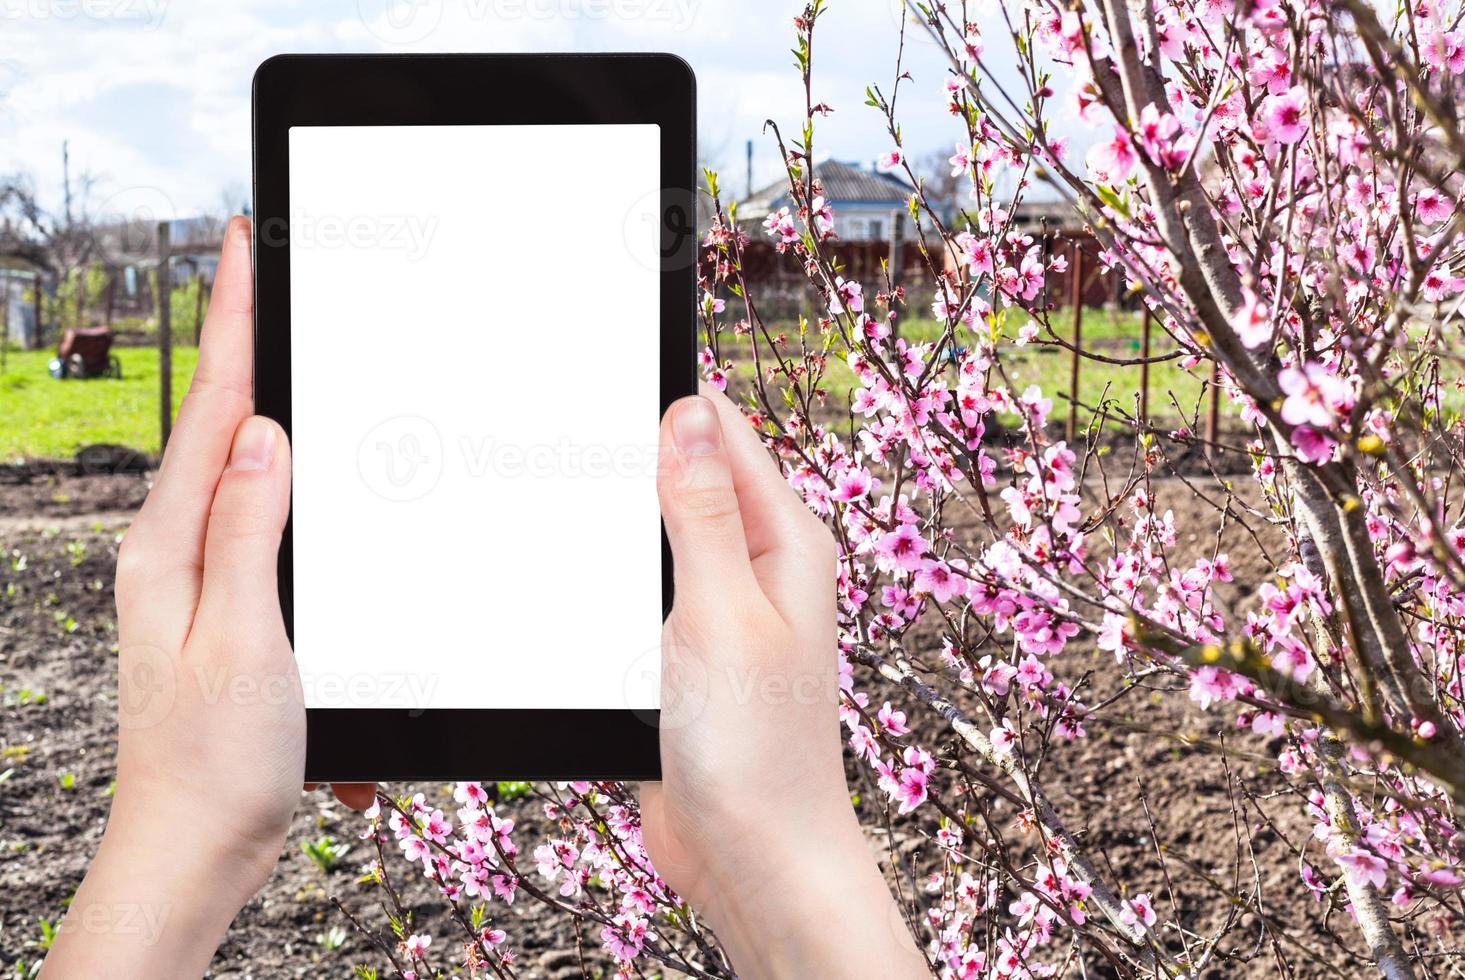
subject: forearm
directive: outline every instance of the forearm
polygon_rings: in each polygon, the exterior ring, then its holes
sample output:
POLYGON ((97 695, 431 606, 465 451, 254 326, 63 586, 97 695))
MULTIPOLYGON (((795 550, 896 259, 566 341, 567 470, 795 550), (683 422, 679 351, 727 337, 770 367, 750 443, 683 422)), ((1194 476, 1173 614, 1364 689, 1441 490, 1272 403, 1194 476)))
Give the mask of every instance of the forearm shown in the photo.
POLYGON ((110 976, 146 976, 152 978, 196 978, 203 975, 235 915, 262 881, 272 860, 217 845, 207 839, 207 828, 181 828, 174 817, 158 814, 151 826, 122 825, 114 819, 62 923, 57 940, 45 960, 43 975, 48 980, 110 976))
POLYGON ((740 977, 779 980, 786 978, 875 976, 897 980, 930 976, 925 962, 852 815, 836 827, 809 827, 802 840, 786 840, 771 858, 768 871, 740 874, 741 880, 719 882, 719 899, 709 911, 709 919, 740 977))

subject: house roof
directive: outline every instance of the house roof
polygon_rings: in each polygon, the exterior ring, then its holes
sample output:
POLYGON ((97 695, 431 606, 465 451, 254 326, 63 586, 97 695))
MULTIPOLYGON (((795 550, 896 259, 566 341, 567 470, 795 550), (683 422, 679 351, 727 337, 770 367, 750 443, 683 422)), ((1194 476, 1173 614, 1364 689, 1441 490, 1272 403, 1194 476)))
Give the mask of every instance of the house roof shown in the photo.
MULTIPOLYGON (((886 205, 902 210, 914 188, 893 174, 877 172, 839 161, 830 160, 815 164, 814 175, 822 184, 826 200, 836 207, 841 204, 862 203, 886 205)), ((755 192, 738 207, 749 218, 757 217, 761 220, 763 215, 789 203, 787 179, 782 179, 755 192)))

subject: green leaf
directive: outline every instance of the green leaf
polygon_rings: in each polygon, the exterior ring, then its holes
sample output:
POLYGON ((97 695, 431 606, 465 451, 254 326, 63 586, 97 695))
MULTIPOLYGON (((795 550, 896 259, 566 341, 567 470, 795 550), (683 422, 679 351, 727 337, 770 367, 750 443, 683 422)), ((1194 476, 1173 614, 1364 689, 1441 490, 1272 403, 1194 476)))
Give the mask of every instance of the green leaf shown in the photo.
POLYGON ((1130 210, 1127 203, 1127 194, 1122 196, 1113 189, 1104 185, 1096 185, 1095 190, 1103 203, 1116 213, 1127 219, 1131 217, 1130 210))

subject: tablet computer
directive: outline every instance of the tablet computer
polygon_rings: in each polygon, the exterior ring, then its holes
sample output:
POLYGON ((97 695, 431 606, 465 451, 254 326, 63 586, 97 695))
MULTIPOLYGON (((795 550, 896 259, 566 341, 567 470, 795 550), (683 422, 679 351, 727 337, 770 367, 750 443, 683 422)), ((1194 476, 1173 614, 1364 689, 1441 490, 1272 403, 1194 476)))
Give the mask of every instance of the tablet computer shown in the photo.
POLYGON ((261 64, 253 88, 256 302, 255 409, 284 426, 293 448, 292 512, 280 550, 280 602, 298 662, 308 719, 307 780, 658 778, 659 632, 671 602, 671 566, 654 491, 659 417, 672 401, 695 390, 694 77, 684 61, 666 54, 619 55, 285 55, 261 64))

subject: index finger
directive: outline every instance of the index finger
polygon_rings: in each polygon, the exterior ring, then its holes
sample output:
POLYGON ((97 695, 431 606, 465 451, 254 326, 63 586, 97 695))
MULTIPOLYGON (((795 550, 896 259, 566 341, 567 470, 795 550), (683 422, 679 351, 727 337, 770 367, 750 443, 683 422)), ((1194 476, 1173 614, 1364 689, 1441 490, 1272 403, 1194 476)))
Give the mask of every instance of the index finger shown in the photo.
POLYGON ((125 538, 117 587, 119 615, 136 642, 149 642, 168 649, 181 643, 190 628, 201 585, 205 533, 215 489, 224 468, 235 428, 252 412, 253 344, 253 288, 250 220, 235 216, 227 226, 209 309, 201 335, 197 366, 188 392, 183 401, 154 486, 125 538), (134 596, 145 597, 145 602, 132 602, 134 596))
POLYGON ((820 624, 833 620, 824 600, 834 601, 837 556, 831 534, 820 519, 806 507, 742 412, 723 394, 705 385, 702 394, 715 405, 725 434, 726 447, 753 571, 764 593, 788 623, 805 616, 820 624))

